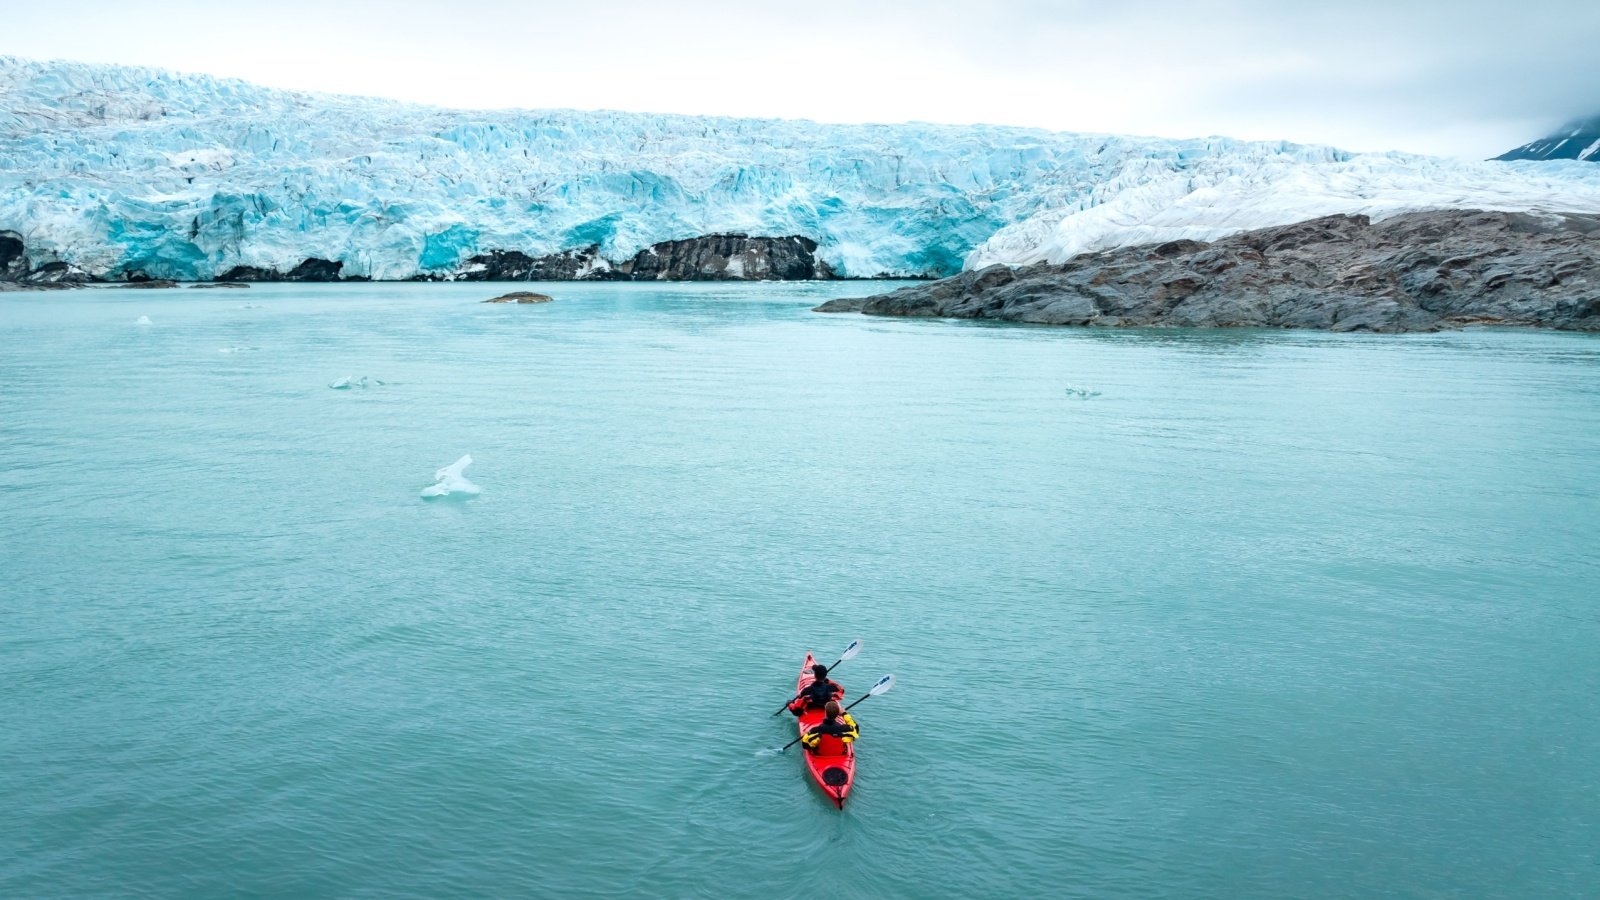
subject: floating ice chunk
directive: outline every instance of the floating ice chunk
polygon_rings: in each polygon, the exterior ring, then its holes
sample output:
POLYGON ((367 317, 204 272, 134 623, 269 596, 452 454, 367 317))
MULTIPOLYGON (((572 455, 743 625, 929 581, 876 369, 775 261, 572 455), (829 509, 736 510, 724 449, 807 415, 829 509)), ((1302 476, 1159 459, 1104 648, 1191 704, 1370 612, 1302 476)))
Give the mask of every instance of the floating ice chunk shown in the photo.
POLYGON ((264 307, 260 304, 244 304, 239 307, 239 309, 244 310, 260 309, 264 307))
POLYGON ((231 347, 220 348, 218 352, 224 354, 229 354, 256 350, 258 348, 247 346, 229 346, 231 347))
POLYGON ((1079 399, 1088 399, 1100 396, 1102 392, 1083 389, 1069 386, 1064 389, 1067 396, 1079 399))
POLYGON ((331 389, 340 390, 348 390, 354 388, 365 388, 375 386, 381 386, 385 384, 382 380, 363 376, 358 379, 353 376, 348 376, 328 385, 331 389))
POLYGON ((141 326, 149 326, 153 324, 147 315, 141 315, 134 324, 141 326))
POLYGON ((471 455, 464 455, 449 466, 437 470, 435 474, 436 483, 422 490, 420 495, 424 498, 431 498, 455 496, 468 497, 481 493, 479 487, 464 477, 463 472, 473 461, 471 455))

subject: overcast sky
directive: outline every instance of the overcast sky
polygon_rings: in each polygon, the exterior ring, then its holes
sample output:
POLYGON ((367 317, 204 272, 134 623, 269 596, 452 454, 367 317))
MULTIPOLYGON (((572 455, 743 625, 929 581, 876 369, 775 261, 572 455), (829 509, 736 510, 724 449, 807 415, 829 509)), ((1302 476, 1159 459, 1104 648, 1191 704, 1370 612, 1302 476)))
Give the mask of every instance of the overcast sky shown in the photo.
POLYGON ((379 96, 459 107, 592 108, 813 119, 834 122, 985 122, 1071 130, 1187 137, 1213 134, 1331 144, 1354 150, 1394 149, 1482 158, 1541 136, 1569 118, 1600 112, 1600 0, 1301 2, 1282 0, 1076 2, 1034 0, 739 3, 698 0, 547 3, 539 0, 341 2, 337 0, 110 2, 0 0, 0 54, 147 65, 242 78, 271 86, 379 96))

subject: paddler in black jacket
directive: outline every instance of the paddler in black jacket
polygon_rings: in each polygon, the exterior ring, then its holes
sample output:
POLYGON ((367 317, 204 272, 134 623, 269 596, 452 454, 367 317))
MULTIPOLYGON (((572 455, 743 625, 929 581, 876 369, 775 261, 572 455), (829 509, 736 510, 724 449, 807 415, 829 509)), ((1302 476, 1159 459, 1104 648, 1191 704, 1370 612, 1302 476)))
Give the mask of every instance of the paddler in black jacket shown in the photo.
POLYGON ((859 738, 859 727, 850 715, 842 709, 838 700, 829 700, 825 707, 825 717, 823 721, 807 730, 801 741, 808 750, 816 752, 822 749, 835 749, 821 747, 822 739, 827 736, 837 738, 841 745, 837 752, 842 752, 842 745, 847 745, 859 738))
POLYGON ((797 717, 809 710, 823 708, 828 702, 844 698, 844 688, 827 678, 828 668, 821 664, 814 664, 811 669, 815 680, 808 685, 789 704, 788 709, 797 717))

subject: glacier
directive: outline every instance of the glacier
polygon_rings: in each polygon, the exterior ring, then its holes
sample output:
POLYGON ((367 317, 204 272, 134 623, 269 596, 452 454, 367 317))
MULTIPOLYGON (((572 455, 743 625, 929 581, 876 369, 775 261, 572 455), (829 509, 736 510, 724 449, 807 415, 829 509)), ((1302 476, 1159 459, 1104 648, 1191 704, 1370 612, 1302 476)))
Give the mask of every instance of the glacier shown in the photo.
POLYGON ((994 263, 1019 264, 1175 237, 1208 238, 1340 212, 1385 216, 1422 209, 1600 212, 1600 166, 1554 162, 1473 162, 1396 153, 1357 154, 1326 147, 1215 138, 1182 140, 1070 133, 987 125, 853 125, 600 111, 453 110, 385 100, 270 89, 235 80, 141 68, 0 57, 0 230, 17 234, 31 267, 54 263, 90 277, 207 280, 240 266, 285 273, 317 259, 341 264, 341 276, 391 280, 458 275, 474 256, 505 250, 541 256, 596 248, 605 259, 623 259, 657 243, 723 233, 804 237, 817 242, 816 256, 843 277, 939 276, 994 263))

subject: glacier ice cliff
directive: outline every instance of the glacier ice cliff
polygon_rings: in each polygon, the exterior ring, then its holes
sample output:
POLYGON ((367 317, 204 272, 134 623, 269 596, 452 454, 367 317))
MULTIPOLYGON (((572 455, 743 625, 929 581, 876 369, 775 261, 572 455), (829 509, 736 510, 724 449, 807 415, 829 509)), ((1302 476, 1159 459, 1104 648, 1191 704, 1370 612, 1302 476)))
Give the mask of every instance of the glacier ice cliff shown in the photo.
MULTIPOLYGON (((548 271, 564 277, 598 277, 654 248, 713 234, 815 242, 811 276, 946 275, 995 262, 1059 261, 1075 253, 1178 238, 1203 239, 1335 213, 1362 213, 1378 218, 1417 209, 1466 208, 1600 212, 1600 167, 1568 163, 1463 162, 1399 154, 1353 154, 1329 148, 1215 138, 1176 140, 1062 133, 999 126, 857 125, 608 112, 450 110, 382 100, 274 90, 239 81, 137 68, 0 58, 0 277, 52 281, 89 277, 179 279, 480 277, 504 260, 566 260, 548 271)), ((731 256, 706 264, 697 245, 681 254, 686 272, 730 272, 731 256)), ((650 277, 679 277, 672 265, 649 263, 650 277)))

